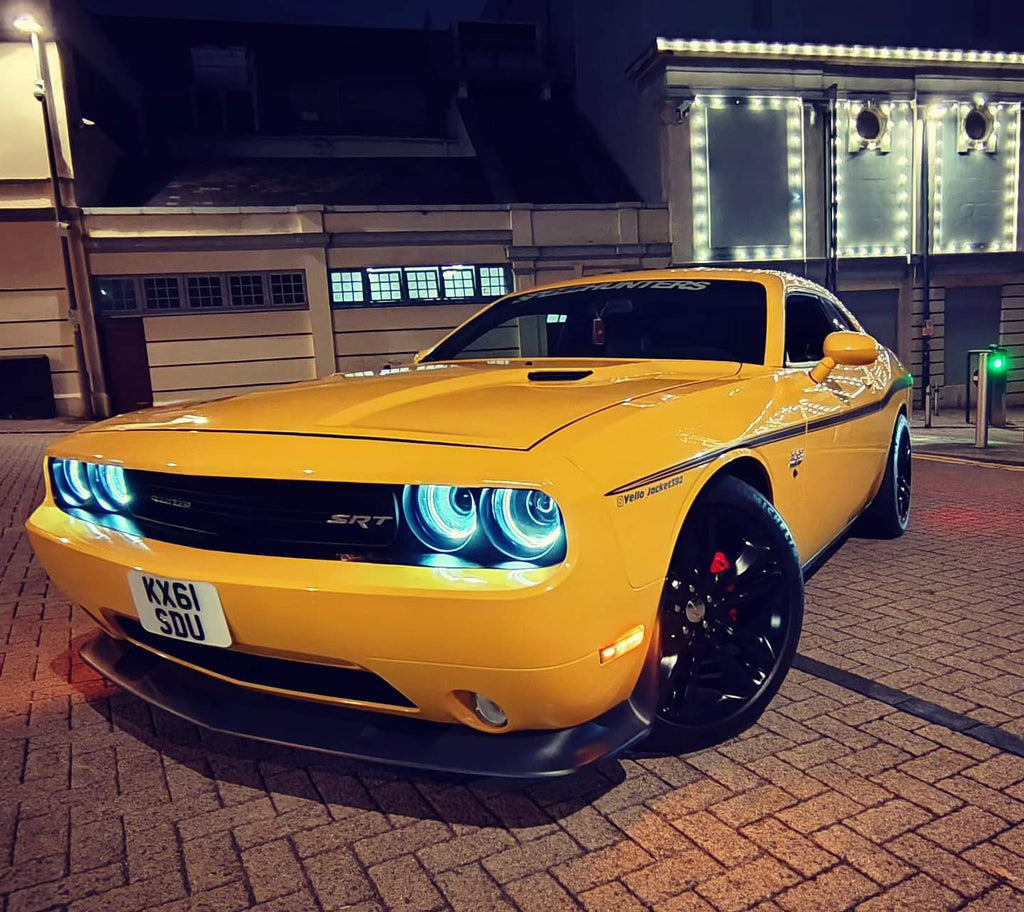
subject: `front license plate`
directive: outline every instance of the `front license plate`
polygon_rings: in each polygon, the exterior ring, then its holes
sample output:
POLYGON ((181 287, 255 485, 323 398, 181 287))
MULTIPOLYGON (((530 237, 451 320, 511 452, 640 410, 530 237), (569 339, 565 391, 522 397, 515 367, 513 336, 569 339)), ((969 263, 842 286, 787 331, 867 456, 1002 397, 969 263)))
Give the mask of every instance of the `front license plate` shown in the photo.
POLYGON ((151 633, 185 641, 220 647, 230 646, 232 641, 216 587, 209 583, 159 577, 132 570, 128 574, 128 580, 140 621, 144 629, 151 633))

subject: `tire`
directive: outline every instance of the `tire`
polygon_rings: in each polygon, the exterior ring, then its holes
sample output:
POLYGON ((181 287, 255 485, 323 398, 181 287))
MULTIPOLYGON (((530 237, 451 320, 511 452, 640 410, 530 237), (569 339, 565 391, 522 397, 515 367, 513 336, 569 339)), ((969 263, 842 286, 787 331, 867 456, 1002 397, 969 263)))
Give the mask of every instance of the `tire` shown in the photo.
POLYGON ((676 752, 697 750, 725 741, 756 723, 782 684, 796 652, 803 620, 803 579, 799 557, 787 525, 769 501, 754 488, 735 478, 723 476, 712 480, 696 500, 685 521, 671 561, 659 609, 660 644, 658 710, 646 748, 676 752))
POLYGON ((900 413, 895 426, 887 458, 885 475, 881 486, 874 499, 865 511, 858 525, 858 531, 873 538, 892 539, 903 535, 909 524, 911 505, 912 456, 909 422, 904 415, 900 413))

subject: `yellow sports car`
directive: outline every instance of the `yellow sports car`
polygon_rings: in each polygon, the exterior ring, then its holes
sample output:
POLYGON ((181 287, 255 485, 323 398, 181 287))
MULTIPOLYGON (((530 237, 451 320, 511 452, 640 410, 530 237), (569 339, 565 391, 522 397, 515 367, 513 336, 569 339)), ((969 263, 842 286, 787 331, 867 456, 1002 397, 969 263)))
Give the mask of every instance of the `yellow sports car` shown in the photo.
POLYGON ((209 728, 361 758, 470 773, 527 777, 564 774, 650 738, 659 749, 690 750, 733 736, 759 717, 787 674, 801 630, 804 582, 858 519, 882 537, 902 534, 910 517, 910 375, 831 294, 804 279, 765 270, 687 269, 608 275, 524 291, 498 300, 407 365, 370 376, 348 374, 212 403, 153 409, 95 424, 52 445, 45 460, 46 498, 27 523, 34 550, 56 584, 102 628, 82 649, 83 659, 106 677, 155 705, 209 728))

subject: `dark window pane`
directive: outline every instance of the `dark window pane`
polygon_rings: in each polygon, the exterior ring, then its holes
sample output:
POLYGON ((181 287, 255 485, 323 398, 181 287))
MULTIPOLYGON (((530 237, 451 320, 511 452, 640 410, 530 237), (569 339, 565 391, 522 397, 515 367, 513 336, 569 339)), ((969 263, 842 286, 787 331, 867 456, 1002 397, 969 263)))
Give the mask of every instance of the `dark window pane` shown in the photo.
POLYGON ((193 308, 215 308, 222 307, 224 302, 220 276, 216 275, 205 275, 201 276, 190 276, 186 278, 189 306, 193 308))
POLYGON ((134 278, 101 278, 96 280, 97 298, 98 309, 103 313, 124 312, 132 312, 138 310, 138 304, 134 278))
POLYGON ((786 300, 785 325, 785 344, 787 361, 791 363, 802 363, 820 360, 823 356, 823 345, 825 337, 838 328, 819 299, 813 295, 796 293, 788 296, 786 300))
POLYGON ((244 307, 263 307, 265 303, 263 287, 263 276, 258 274, 229 275, 229 286, 232 305, 244 307))
POLYGON ((275 273, 270 275, 271 300, 274 306, 300 305, 305 303, 305 297, 303 277, 303 273, 299 272, 275 273))
POLYGON ((144 277, 143 282, 143 288, 146 308, 152 310, 159 310, 180 309, 182 305, 180 286, 177 277, 144 277))

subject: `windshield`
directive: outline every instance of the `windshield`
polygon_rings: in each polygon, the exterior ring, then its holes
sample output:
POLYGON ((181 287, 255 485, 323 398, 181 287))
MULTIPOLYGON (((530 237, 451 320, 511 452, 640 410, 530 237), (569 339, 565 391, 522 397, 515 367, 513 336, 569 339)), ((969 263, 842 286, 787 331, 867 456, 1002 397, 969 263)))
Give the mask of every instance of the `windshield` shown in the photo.
POLYGON ((764 363, 767 314, 766 288, 755 281, 687 279, 653 280, 648 279, 581 285, 525 293, 504 299, 460 328, 423 360, 428 361, 479 359, 566 358, 595 359, 677 359, 764 363))

